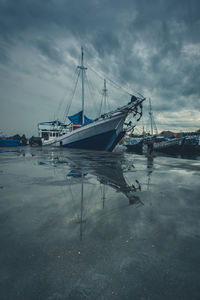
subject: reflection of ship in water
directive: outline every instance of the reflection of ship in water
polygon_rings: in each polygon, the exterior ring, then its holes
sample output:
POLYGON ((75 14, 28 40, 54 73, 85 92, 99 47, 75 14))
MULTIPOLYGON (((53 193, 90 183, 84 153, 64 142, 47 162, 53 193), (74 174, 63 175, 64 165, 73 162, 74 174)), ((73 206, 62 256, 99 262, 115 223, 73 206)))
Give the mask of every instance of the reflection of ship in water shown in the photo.
MULTIPOLYGON (((106 185, 111 187, 117 191, 123 193, 128 199, 130 205, 142 203, 139 197, 134 193, 141 190, 141 186, 137 178, 134 183, 128 184, 124 176, 127 166, 130 170, 130 165, 128 166, 122 154, 105 154, 90 152, 76 153, 72 152, 69 156, 65 157, 70 165, 71 166, 71 170, 67 176, 79 177, 84 176, 88 173, 94 175, 101 184, 106 185)), ((65 161, 61 160, 60 163, 65 161)), ((68 152, 65 154, 69 154, 69 150, 68 152)))
MULTIPOLYGON (((143 190, 144 178, 141 173, 140 169, 138 173, 134 161, 128 157, 123 153, 113 153, 95 152, 75 150, 62 150, 56 151, 51 149, 42 152, 44 159, 39 165, 44 166, 52 166, 54 170, 54 176, 56 176, 56 184, 64 187, 59 191, 67 209, 67 219, 70 224, 71 228, 77 228, 72 225, 78 223, 80 227, 80 239, 82 240, 83 233, 87 226, 87 230, 92 230, 91 222, 100 222, 106 216, 112 216, 121 215, 122 211, 126 215, 130 207, 135 206, 143 206, 141 190, 143 190)), ((147 163, 148 185, 150 182, 150 178, 153 168, 153 159, 148 157, 147 163)))
POLYGON ((79 217, 77 223, 80 224, 80 238, 82 241, 84 223, 87 222, 84 215, 85 203, 85 196, 89 194, 87 194, 88 185, 85 189, 85 185, 87 184, 87 178, 91 175, 95 176, 95 177, 100 184, 101 197, 102 203, 102 208, 104 209, 106 197, 106 186, 110 187, 116 191, 116 192, 121 193, 128 199, 128 204, 131 205, 135 204, 139 205, 143 204, 139 197, 137 192, 141 190, 141 186, 140 182, 136 179, 132 184, 128 184, 124 176, 124 172, 126 172, 127 167, 130 172, 130 166, 127 166, 127 162, 124 158, 122 154, 104 154, 89 152, 72 152, 68 151, 57 161, 60 163, 67 163, 71 170, 68 172, 67 177, 70 178, 70 177, 77 181, 80 186, 80 210, 79 217))
POLYGON ((148 176, 147 190, 149 190, 150 183, 151 179, 151 175, 153 171, 154 156, 152 155, 148 155, 147 158, 147 178, 148 176))

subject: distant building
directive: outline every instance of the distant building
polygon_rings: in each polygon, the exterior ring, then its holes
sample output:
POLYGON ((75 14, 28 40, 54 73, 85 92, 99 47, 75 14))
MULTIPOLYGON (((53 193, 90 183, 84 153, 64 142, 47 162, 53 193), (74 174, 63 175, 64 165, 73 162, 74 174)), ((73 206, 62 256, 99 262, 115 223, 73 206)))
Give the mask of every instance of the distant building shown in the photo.
POLYGON ((161 132, 160 135, 166 138, 178 138, 190 136, 196 135, 200 135, 200 129, 194 132, 182 132, 176 133, 168 130, 164 131, 161 132))
POLYGON ((161 135, 167 138, 178 138, 181 136, 179 135, 181 134, 170 131, 162 131, 160 135, 161 135))

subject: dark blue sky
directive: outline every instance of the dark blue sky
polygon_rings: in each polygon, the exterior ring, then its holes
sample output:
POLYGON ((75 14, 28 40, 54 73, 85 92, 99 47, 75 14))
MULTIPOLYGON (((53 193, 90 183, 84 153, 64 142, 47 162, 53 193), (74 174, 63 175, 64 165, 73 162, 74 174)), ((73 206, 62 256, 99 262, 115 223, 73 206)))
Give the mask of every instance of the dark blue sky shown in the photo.
MULTIPOLYGON (((91 76, 89 65, 106 77, 112 79, 131 92, 139 91, 147 98, 152 98, 154 113, 158 129, 194 130, 200 128, 200 7, 200 2, 196 0, 180 0, 176 1, 168 0, 153 1, 135 0, 99 0, 58 0, 50 1, 26 0, 12 1, 0 0, 0 86, 1 90, 0 101, 0 131, 6 134, 23 133, 29 135, 36 134, 37 122, 46 121, 58 116, 62 116, 65 108, 70 102, 71 92, 74 86, 74 73, 80 57, 80 49, 83 44, 85 51, 85 60, 88 65, 88 80, 92 80, 92 86, 103 86, 99 79, 95 79, 94 72, 91 76)), ((112 89, 108 82, 110 108, 114 108, 129 101, 129 96, 119 90, 112 95, 112 89)), ((87 99, 87 114, 94 118, 100 104, 101 94, 91 94, 87 99)), ((78 95, 74 98, 71 110, 71 114, 80 108, 78 95)))

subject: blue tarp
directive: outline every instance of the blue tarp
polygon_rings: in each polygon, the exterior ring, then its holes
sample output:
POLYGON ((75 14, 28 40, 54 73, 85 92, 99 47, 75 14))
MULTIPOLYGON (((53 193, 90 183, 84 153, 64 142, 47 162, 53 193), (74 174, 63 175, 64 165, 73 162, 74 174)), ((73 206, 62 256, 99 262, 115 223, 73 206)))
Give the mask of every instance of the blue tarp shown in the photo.
MULTIPOLYGON (((82 124, 82 111, 80 111, 80 112, 68 117, 70 121, 74 124, 75 123, 82 124)), ((85 116, 84 117, 84 124, 89 124, 93 122, 94 121, 90 119, 85 116)))
POLYGON ((6 146, 4 147, 9 147, 13 146, 13 147, 22 145, 21 141, 18 139, 11 139, 1 138, 0 141, 0 145, 1 147, 6 146))

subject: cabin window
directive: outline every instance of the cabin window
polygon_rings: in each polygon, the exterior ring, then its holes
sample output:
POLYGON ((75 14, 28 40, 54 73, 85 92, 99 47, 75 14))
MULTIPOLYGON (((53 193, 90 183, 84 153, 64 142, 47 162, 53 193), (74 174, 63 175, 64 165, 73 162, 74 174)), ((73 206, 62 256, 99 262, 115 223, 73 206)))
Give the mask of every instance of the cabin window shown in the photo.
POLYGON ((44 140, 48 140, 48 133, 46 132, 42 132, 42 138, 44 138, 44 140))

